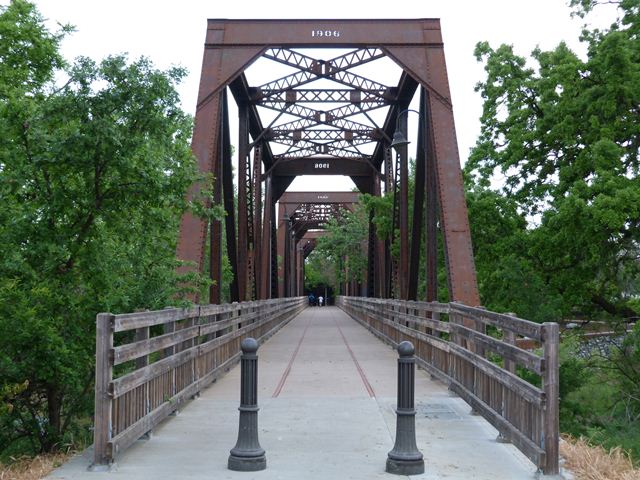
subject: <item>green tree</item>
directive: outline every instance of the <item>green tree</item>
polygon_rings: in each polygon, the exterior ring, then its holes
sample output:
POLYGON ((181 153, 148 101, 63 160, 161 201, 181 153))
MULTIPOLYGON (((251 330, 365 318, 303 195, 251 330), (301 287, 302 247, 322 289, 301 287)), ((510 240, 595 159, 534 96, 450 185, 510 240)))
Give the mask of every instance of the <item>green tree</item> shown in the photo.
POLYGON ((333 265, 335 273, 334 277, 335 281, 333 285, 335 291, 340 292, 339 285, 344 282, 355 281, 359 283, 363 281, 366 275, 367 266, 366 249, 366 241, 368 233, 369 218, 367 208, 361 203, 357 203, 352 211, 344 210, 341 218, 331 218, 324 227, 328 234, 318 239, 316 250, 328 262, 333 265))
POLYGON ((638 294, 638 243, 640 231, 640 180, 638 176, 638 150, 640 146, 640 125, 637 120, 640 97, 640 49, 638 1, 621 1, 622 20, 606 31, 584 31, 583 39, 589 49, 584 61, 563 43, 551 51, 534 50, 530 61, 515 54, 511 46, 503 45, 494 50, 485 41, 476 46, 476 57, 485 64, 487 79, 476 87, 484 99, 481 136, 465 169, 480 183, 487 186, 494 173, 499 172, 506 178, 503 193, 516 202, 519 209, 538 225, 531 231, 526 254, 548 289, 562 299, 562 313, 567 316, 578 314, 590 315, 637 316, 632 299, 638 294))
POLYGON ((183 69, 156 70, 147 58, 129 62, 125 56, 111 56, 98 64, 83 57, 66 69, 67 82, 60 87, 53 84, 54 73, 65 66, 57 48, 68 27, 57 33, 48 32, 33 5, 17 0, 0 10, 0 200, 0 359, 0 385, 11 388, 11 407, 0 414, 0 444, 5 455, 26 446, 33 451, 51 451, 77 430, 78 419, 91 415, 95 334, 94 319, 98 311, 124 312, 142 308, 161 308, 175 301, 175 244, 179 217, 186 207, 184 194, 195 178, 195 167, 189 147, 192 120, 180 110, 175 85, 186 75, 183 69))

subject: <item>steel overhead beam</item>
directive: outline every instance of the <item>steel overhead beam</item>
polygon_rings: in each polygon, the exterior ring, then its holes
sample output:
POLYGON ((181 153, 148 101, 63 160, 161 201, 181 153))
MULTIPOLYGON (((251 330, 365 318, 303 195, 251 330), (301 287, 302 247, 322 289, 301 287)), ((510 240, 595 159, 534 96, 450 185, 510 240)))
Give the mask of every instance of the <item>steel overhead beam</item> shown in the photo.
MULTIPOLYGON (((396 126, 397 115, 400 111, 399 105, 409 105, 418 87, 418 82, 405 72, 403 72, 399 81, 396 92, 396 97, 388 112, 383 126, 381 129, 383 134, 392 139, 396 126)), ((372 163, 379 168, 384 159, 384 153, 385 145, 381 142, 377 144, 372 157, 372 163)))
POLYGON ((318 158, 285 158, 279 159, 272 171, 275 176, 286 175, 332 175, 355 176, 372 176, 373 172, 373 167, 367 160, 360 158, 343 158, 322 157, 318 158))
MULTIPOLYGON (((265 130, 256 106, 251 104, 251 89, 249 86, 245 75, 241 73, 234 81, 229 84, 229 88, 233 95, 235 100, 238 105, 247 105, 248 111, 248 115, 249 133, 254 140, 258 138, 265 130)), ((263 147, 262 152, 262 159, 267 168, 273 163, 273 154, 267 142, 263 147)))
POLYGON ((270 49, 265 54, 266 58, 286 64, 300 70, 276 80, 269 82, 258 87, 258 93, 262 90, 268 90, 279 92, 292 89, 314 81, 321 77, 323 71, 329 71, 335 74, 380 58, 385 56, 379 49, 360 49, 334 58, 329 60, 318 60, 300 53, 285 49, 270 49), (296 61, 289 61, 293 57, 296 61), (271 56, 268 52, 272 52, 271 56))
POLYGON ((287 192, 282 195, 279 201, 282 204, 292 204, 296 206, 309 203, 334 204, 354 204, 358 202, 358 194, 354 192, 287 192))
POLYGON ((308 19, 264 20, 209 19, 206 40, 206 46, 218 46, 222 45, 238 47, 261 46, 270 46, 308 48, 348 48, 369 47, 373 45, 414 46, 442 46, 442 40, 439 19, 308 19))
POLYGON ((382 99, 386 93, 392 100, 395 96, 392 89, 389 91, 362 92, 358 90, 348 89, 289 89, 285 90, 269 90, 254 94, 253 104, 260 105, 267 102, 272 103, 342 103, 367 104, 371 103, 378 104, 388 104, 390 100, 382 99))

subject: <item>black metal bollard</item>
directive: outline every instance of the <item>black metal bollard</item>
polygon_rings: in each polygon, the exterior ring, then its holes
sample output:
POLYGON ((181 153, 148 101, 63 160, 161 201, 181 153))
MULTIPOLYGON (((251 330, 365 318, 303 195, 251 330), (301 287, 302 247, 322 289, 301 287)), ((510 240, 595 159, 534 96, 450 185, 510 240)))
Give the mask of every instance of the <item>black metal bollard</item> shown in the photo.
POLYGON ((266 462, 265 451, 261 448, 258 438, 258 419, 257 392, 257 353, 258 343, 254 338, 246 338, 241 343, 242 354, 241 361, 241 397, 238 440, 235 446, 230 452, 228 463, 228 469, 235 471, 258 471, 266 469, 266 462))
POLYGON ((411 342, 403 341, 396 347, 399 353, 398 366, 398 386, 396 435, 394 448, 389 452, 386 467, 386 472, 401 475, 416 475, 424 473, 425 469, 423 457, 416 444, 414 399, 415 393, 415 361, 414 357, 415 349, 411 342))

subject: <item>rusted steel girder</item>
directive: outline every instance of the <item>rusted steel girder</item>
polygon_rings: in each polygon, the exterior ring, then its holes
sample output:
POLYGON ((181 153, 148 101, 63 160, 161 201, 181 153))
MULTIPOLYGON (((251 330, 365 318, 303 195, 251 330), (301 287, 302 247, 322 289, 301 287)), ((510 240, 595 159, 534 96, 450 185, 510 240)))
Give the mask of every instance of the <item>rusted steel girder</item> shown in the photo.
POLYGON ((409 262, 407 299, 412 300, 417 300, 420 263, 420 253, 422 233, 423 217, 425 192, 426 144, 426 125, 425 116, 426 112, 425 103, 425 92, 421 88, 420 97, 420 111, 418 129, 418 140, 416 160, 413 213, 410 248, 411 248, 409 262))
POLYGON ((347 209, 351 210, 358 201, 358 193, 352 192, 287 192, 281 196, 278 202, 278 250, 277 255, 285 260, 283 267, 278 269, 278 275, 279 295, 283 295, 287 288, 295 292, 300 291, 305 286, 297 284, 305 266, 300 261, 307 257, 311 250, 303 250, 302 255, 297 254, 298 249, 305 245, 307 240, 315 240, 325 233, 319 230, 328 219, 340 215, 340 210, 347 209), (289 235, 288 246, 284 239, 289 235))
MULTIPOLYGON (((370 175, 351 175, 361 190, 375 193, 381 167, 387 155, 399 110, 409 103, 418 86, 426 92, 425 120, 429 138, 423 165, 428 185, 434 180, 439 206, 451 299, 471 305, 479 304, 471 246, 439 21, 434 19, 411 20, 209 20, 208 25, 193 141, 193 149, 202 172, 212 173, 214 177, 214 203, 222 202, 222 183, 229 191, 225 180, 221 94, 228 85, 240 106, 245 105, 247 129, 253 141, 242 146, 242 157, 246 162, 244 178, 238 180, 251 188, 245 188, 247 226, 253 225, 253 240, 248 227, 246 232, 247 248, 241 239, 236 239, 238 266, 246 259, 247 271, 257 267, 260 280, 272 276, 270 294, 274 295, 274 225, 268 217, 274 217, 274 203, 295 177, 282 160, 291 158, 312 159, 321 151, 340 160, 346 157, 364 159, 373 167, 370 175), (296 70, 293 74, 257 87, 250 87, 243 71, 260 56, 292 67, 296 70), (383 56, 391 57, 403 70, 397 87, 390 87, 351 70, 356 66, 375 61, 383 56), (319 59, 298 50, 305 47, 346 48, 352 50, 329 60, 319 59), (273 131, 290 132, 279 137, 289 148, 288 155, 273 155, 268 134, 273 131), (372 154, 363 154, 369 146, 354 133, 373 129, 380 132, 372 154), (325 94, 311 88, 304 90, 299 88, 316 80, 332 82, 342 87, 325 94), (328 112, 304 107, 301 103, 322 103, 323 97, 327 102, 339 98, 341 106, 328 112), (270 107, 279 113, 266 129, 260 119, 258 105, 270 107), (388 109, 384 124, 379 127, 367 113, 373 107, 388 109), (260 258, 269 257, 269 268, 262 262, 259 268, 250 252, 252 241, 254 252, 261 244, 260 258), (271 182, 265 190, 269 199, 262 210, 261 199, 262 181, 271 182), (312 138, 309 132, 317 129, 332 131, 312 138), (251 169, 247 160, 253 147, 255 160, 251 169), (287 114, 299 118, 288 122, 287 114)), ((207 222, 188 215, 182 219, 178 256, 202 269, 207 222)), ((428 237, 433 234, 435 200, 428 198, 435 190, 425 186, 427 198, 426 218, 428 237)), ((212 263, 220 256, 220 225, 212 221, 212 263)), ((403 261, 401 270, 404 291, 408 291, 415 275, 403 261)), ((408 202, 397 198, 398 225, 408 212, 408 202)), ((405 183, 406 172, 397 176, 385 175, 385 182, 405 183)), ((189 198, 196 198, 203 187, 197 184, 189 192, 189 198)), ((409 234, 407 222, 403 220, 402 236, 406 245, 409 234)), ((242 287, 246 298, 251 295, 248 283, 242 287)), ((219 270, 218 264, 210 266, 214 278, 219 270)), ((270 288, 264 282, 259 286, 262 293, 270 288)), ((433 288, 428 287, 428 295, 433 295, 433 288)), ((402 160, 396 167, 405 167, 402 160)), ((300 291, 301 281, 295 284, 300 291)))

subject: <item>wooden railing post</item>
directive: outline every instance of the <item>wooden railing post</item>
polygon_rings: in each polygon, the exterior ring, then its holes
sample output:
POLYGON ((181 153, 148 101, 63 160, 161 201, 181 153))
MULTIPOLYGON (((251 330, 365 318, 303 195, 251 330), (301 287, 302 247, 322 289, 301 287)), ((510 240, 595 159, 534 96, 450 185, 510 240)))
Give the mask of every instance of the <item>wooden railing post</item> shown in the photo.
POLYGON ((94 459, 90 469, 94 471, 102 471, 108 469, 113 460, 113 452, 110 451, 109 444, 112 432, 112 399, 109 389, 113 376, 113 359, 111 355, 113 347, 113 322, 114 316, 108 313, 97 314, 96 323, 96 358, 94 436, 94 459))
POLYGON ((559 471, 559 327, 557 323, 546 322, 542 326, 543 358, 544 358, 543 387, 545 394, 546 405, 544 410, 543 441, 545 453, 545 464, 542 470, 545 475, 557 475, 559 471))

